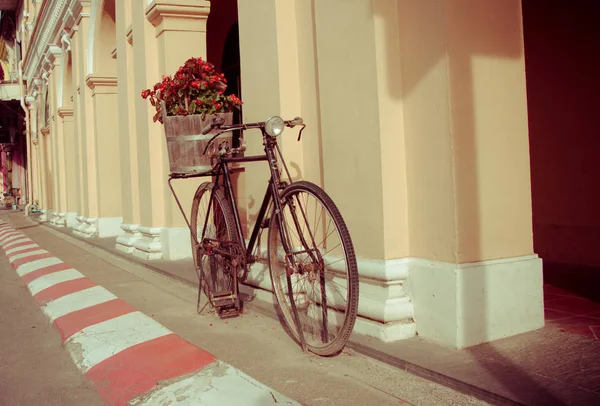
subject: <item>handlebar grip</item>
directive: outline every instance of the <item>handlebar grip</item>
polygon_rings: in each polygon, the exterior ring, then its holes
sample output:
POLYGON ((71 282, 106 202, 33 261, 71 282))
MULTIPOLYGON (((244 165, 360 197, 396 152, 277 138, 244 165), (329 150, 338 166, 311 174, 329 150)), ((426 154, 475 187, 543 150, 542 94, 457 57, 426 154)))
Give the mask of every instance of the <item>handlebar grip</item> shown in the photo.
POLYGON ((303 119, 300 117, 295 117, 294 119, 289 122, 291 126, 302 125, 303 123, 303 119))
POLYGON ((201 134, 205 135, 209 133, 214 128, 219 127, 223 125, 225 121, 223 118, 219 117, 215 117, 212 121, 208 126, 201 130, 201 134))
POLYGON ((208 134, 213 128, 213 124, 212 123, 210 124, 201 130, 201 134, 204 135, 208 134))

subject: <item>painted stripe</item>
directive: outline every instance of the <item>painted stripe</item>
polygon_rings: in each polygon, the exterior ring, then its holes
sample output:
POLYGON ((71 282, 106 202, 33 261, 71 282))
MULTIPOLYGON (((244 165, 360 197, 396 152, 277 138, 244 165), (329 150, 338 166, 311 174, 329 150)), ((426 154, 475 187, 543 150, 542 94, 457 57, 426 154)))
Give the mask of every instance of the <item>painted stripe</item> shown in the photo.
POLYGON ((46 258, 30 262, 17 267, 17 275, 22 276, 34 271, 47 267, 58 264, 63 262, 61 260, 55 257, 46 258))
POLYGON ((13 229, 9 229, 11 230, 3 230, 0 234, 0 240, 1 240, 11 235, 18 233, 18 232, 13 229))
POLYGON ((31 281, 32 281, 38 278, 52 273, 61 271, 69 269, 73 269, 67 264, 62 262, 61 263, 43 268, 36 271, 31 272, 23 276, 22 275, 22 279, 27 286, 31 281))
POLYGON ((5 237, 0 239, 0 244, 4 245, 18 238, 21 238, 25 236, 21 233, 15 232, 16 233, 9 234, 9 235, 5 237))
POLYGON ((119 316, 137 311, 138 310, 121 299, 115 299, 83 309, 75 311, 55 319, 54 324, 61 334, 63 343, 71 336, 82 329, 119 316))
POLYGON ((221 361, 216 362, 204 368, 199 372, 185 379, 174 382, 150 394, 131 401, 129 405, 194 405, 203 404, 210 405, 239 405, 242 398, 242 405, 255 406, 280 404, 301 405, 293 400, 273 390, 233 367, 221 361))
POLYGON ((4 226, 6 227, 3 227, 1 232, 0 233, 0 238, 1 238, 6 235, 10 233, 17 232, 14 228, 4 226))
POLYGON ((97 390, 107 404, 126 404, 129 400, 138 395, 149 391, 157 386, 158 382, 164 381, 195 372, 215 361, 215 357, 173 334, 169 334, 129 348, 97 364, 86 373, 86 377, 94 382, 97 390))
POLYGON ((28 287, 32 295, 33 296, 40 292, 57 284, 68 281, 85 277, 80 272, 74 269, 69 269, 63 271, 55 272, 38 278, 29 283, 28 287))
POLYGON ((116 299, 116 296, 101 286, 95 286, 84 290, 81 290, 59 298, 48 303, 42 307, 43 312, 49 317, 52 323, 57 318, 78 310, 84 309, 95 305, 116 299))
POLYGON ((140 312, 133 312, 83 329, 68 339, 66 345, 73 359, 77 365, 84 373, 99 363, 132 346, 173 333, 151 318, 140 312))
POLYGON ((16 240, 15 240, 8 244, 3 245, 3 249, 8 249, 22 245, 24 243, 30 243, 34 241, 27 237, 23 237, 23 238, 16 240))
POLYGON ((33 297, 40 305, 46 305, 47 303, 55 301, 72 294, 99 286, 88 278, 80 278, 61 283, 40 292, 33 297))
POLYGON ((36 255, 49 253, 47 252, 49 251, 40 248, 38 247, 37 249, 22 253, 15 254, 11 256, 9 256, 9 261, 11 262, 15 261, 36 255))
POLYGON ((12 264, 13 268, 17 269, 22 265, 32 262, 34 262, 41 259, 54 258, 52 254, 51 254, 47 252, 46 253, 42 253, 23 258, 17 260, 11 261, 11 266, 12 264))
POLYGON ((27 243, 20 245, 10 249, 5 250, 5 254, 8 256, 17 252, 25 251, 30 249, 39 247, 39 245, 33 242, 27 242, 27 243))

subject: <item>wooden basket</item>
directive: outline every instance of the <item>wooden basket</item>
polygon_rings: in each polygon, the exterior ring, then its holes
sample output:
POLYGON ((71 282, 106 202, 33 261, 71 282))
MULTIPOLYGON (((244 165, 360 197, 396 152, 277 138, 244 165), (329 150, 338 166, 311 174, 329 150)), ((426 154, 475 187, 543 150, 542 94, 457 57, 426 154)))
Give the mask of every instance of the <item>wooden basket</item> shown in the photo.
POLYGON ((233 113, 219 113, 212 115, 206 115, 204 121, 200 115, 178 116, 163 116, 163 122, 167 144, 170 172, 180 174, 197 174, 210 172, 216 163, 216 157, 221 146, 228 142, 228 147, 232 147, 232 132, 226 132, 215 139, 205 155, 204 151, 208 143, 215 135, 215 130, 205 135, 201 134, 202 129, 209 125, 214 117, 219 116, 225 120, 224 125, 231 125, 233 120, 233 113))

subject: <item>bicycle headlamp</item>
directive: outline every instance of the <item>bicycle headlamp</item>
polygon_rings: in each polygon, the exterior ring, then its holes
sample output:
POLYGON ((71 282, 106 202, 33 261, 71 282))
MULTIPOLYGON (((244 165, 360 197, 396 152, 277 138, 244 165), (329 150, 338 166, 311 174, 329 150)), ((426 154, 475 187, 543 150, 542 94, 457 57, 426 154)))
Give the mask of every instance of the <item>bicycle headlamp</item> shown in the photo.
POLYGON ((268 135, 272 137, 276 137, 280 135, 283 131, 285 127, 284 121, 281 117, 277 116, 273 116, 268 119, 265 124, 265 130, 268 135))

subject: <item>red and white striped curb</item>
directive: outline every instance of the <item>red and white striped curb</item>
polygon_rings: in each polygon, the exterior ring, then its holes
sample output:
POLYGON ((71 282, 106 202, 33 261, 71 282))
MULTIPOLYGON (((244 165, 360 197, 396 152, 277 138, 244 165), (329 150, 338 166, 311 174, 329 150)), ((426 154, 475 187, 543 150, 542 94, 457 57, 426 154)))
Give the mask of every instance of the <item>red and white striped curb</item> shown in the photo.
POLYGON ((274 391, 205 351, 184 340, 154 320, 131 306, 42 248, 31 239, 5 223, 0 223, 0 244, 12 266, 23 280, 30 292, 62 337, 63 344, 82 373, 92 381, 97 391, 106 403, 112 405, 240 405, 265 405, 278 403, 298 405, 298 403, 274 391))

